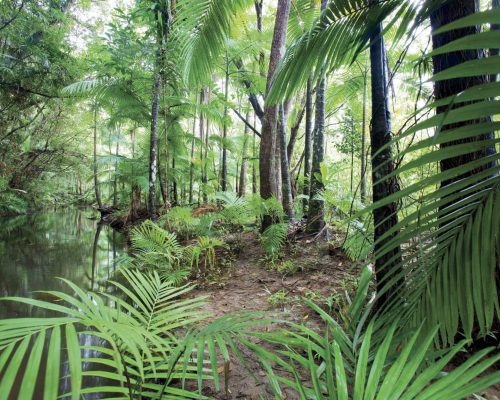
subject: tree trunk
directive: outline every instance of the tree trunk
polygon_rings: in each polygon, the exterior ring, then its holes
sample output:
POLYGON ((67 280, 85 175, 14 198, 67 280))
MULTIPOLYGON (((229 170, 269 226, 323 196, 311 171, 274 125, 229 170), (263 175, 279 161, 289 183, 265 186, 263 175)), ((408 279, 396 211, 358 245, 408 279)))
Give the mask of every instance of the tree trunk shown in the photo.
MULTIPOLYGON (((275 158, 277 140, 277 122, 278 106, 274 105, 272 106, 266 106, 261 135, 260 152, 259 162, 260 168, 260 194, 263 199, 267 199, 273 196, 279 197, 275 173, 276 169, 275 158)), ((273 38, 270 57, 268 74, 267 78, 266 93, 269 93, 273 76, 279 62, 284 55, 286 39, 286 31, 289 17, 290 7, 290 0, 278 0, 273 38)), ((262 223, 262 229, 264 230, 274 222, 270 216, 265 216, 262 223)))
POLYGON ((114 167, 115 169, 113 189, 113 207, 117 208, 117 203, 118 203, 117 199, 118 185, 118 165, 119 147, 119 143, 120 135, 118 131, 117 133, 116 143, 115 152, 115 162, 114 167))
MULTIPOLYGON (((493 48, 489 50, 489 56, 496 56, 500 55, 500 48, 493 48)), ((492 0, 491 3, 492 9, 496 9, 500 8, 500 0, 492 0)), ((497 31, 500 30, 500 24, 491 24, 491 28, 489 28, 493 31, 497 31)), ((490 75, 490 82, 496 82, 497 80, 497 76, 497 74, 490 75)))
POLYGON ((99 182, 98 177, 97 151, 97 105, 94 105, 93 120, 94 118, 93 135, 93 159, 94 181, 95 196, 100 210, 103 206, 100 194, 99 182))
POLYGON ((229 61, 228 56, 226 51, 226 66, 225 85, 225 89, 224 96, 225 94, 224 117, 223 131, 222 144, 222 167, 221 188, 223 192, 227 191, 227 150, 226 143, 228 127, 227 126, 228 113, 228 109, 227 105, 229 92, 229 61))
POLYGON ((364 74, 363 95, 363 101, 362 108, 363 106, 362 117, 362 121, 361 144, 361 173, 360 192, 361 202, 365 203, 366 199, 366 175, 367 171, 366 148, 366 120, 367 98, 367 74, 366 70, 364 74))
MULTIPOLYGON (((189 199, 188 201, 191 206, 193 203, 193 197, 194 175, 194 167, 195 145, 195 136, 196 130, 197 114, 195 113, 194 117, 192 134, 193 134, 191 145, 191 149, 190 170, 190 174, 189 195, 189 199)), ((197 101, 197 94, 195 97, 195 104, 197 101)))
POLYGON ((157 55, 157 65, 155 68, 153 83, 152 95, 153 99, 152 104, 151 127, 150 148, 149 173, 149 195, 148 202, 150 218, 154 221, 158 219, 156 207, 156 191, 157 169, 158 147, 158 125, 159 103, 159 97, 161 85, 159 68, 160 70, 159 59, 159 55, 157 55))
MULTIPOLYGON (((243 150, 240 174, 238 195, 243 198, 246 194, 247 178, 248 162, 247 157, 248 141, 249 143, 248 130, 249 130, 247 125, 245 125, 244 132, 243 150)), ((247 121, 249 118, 249 112, 247 112, 246 117, 247 121)))
MULTIPOLYGON (((323 182, 317 178, 321 173, 321 164, 324 159, 324 149, 325 141, 324 137, 325 131, 325 102, 326 82, 324 76, 324 70, 322 70, 317 84, 316 105, 315 123, 313 143, 313 149, 310 185, 310 195, 307 226, 307 233, 316 233, 321 231, 324 226, 324 202, 315 198, 324 188, 323 182)), ((328 5, 328 0, 321 0, 321 10, 324 11, 328 5)))
MULTIPOLYGON (((431 14, 431 24, 433 31, 451 22, 472 14, 479 10, 479 0, 456 0, 448 2, 431 14)), ((487 83, 489 79, 487 75, 434 82, 434 93, 437 100, 452 96, 474 86, 487 83)), ((481 50, 471 50, 449 53, 433 57, 434 74, 471 60, 479 59, 485 56, 485 51, 481 50)), ((491 146, 478 151, 449 158, 441 161, 441 170, 445 171, 496 153, 495 147, 491 146)), ((450 42, 469 35, 477 34, 481 31, 479 26, 460 29, 433 36, 433 47, 436 49, 450 42)), ((494 133, 487 133, 463 140, 458 140, 442 144, 442 148, 475 141, 490 140, 494 139, 494 133)), ((478 173, 494 166, 494 163, 487 163, 468 173, 454 177, 441 183, 443 187, 473 174, 478 173)), ((449 130, 476 123, 480 121, 474 120, 443 126, 441 130, 444 134, 449 130)), ((448 110, 448 106, 441 106, 436 109, 437 114, 444 113, 448 110)), ((490 117, 480 120, 484 122, 491 121, 490 117)))
MULTIPOLYGON (((257 173, 255 163, 256 157, 257 159, 256 150, 257 152, 256 145, 256 135, 254 131, 253 136, 253 142, 252 163, 252 193, 255 194, 257 193, 257 173)), ((257 117, 257 116, 254 112, 254 126, 255 128, 257 117)))
POLYGON ((178 189, 177 181, 176 176, 176 172, 175 170, 176 166, 176 162, 175 157, 176 156, 172 155, 172 172, 173 192, 173 202, 176 207, 179 204, 178 189))
MULTIPOLYGON (((375 30, 370 41, 370 52, 372 83, 372 121, 371 138, 373 201, 375 203, 398 191, 398 184, 394 177, 379 183, 381 179, 393 172, 394 165, 391 147, 387 145, 392 141, 390 114, 388 103, 387 75, 386 74, 384 41, 381 35, 382 27, 380 24, 375 30)), ((377 282, 377 291, 379 295, 378 303, 380 307, 386 303, 390 295, 384 288, 389 278, 396 277, 402 280, 401 257, 399 247, 381 256, 377 255, 385 245, 396 236, 397 232, 391 235, 381 242, 379 238, 398 223, 397 204, 393 202, 373 210, 374 226, 374 238, 375 244, 374 253, 376 258, 375 265, 375 271, 377 282)))
POLYGON ((280 121, 278 125, 280 129, 279 136, 281 163, 282 189, 282 200, 283 208, 288 217, 290 222, 293 222, 295 217, 293 207, 292 186, 291 182, 289 161, 287 155, 287 139, 286 137, 287 123, 283 105, 279 106, 280 121))
POLYGON ((311 162, 312 133, 313 100, 312 91, 312 74, 308 79, 306 91, 306 109, 305 113, 306 115, 305 138, 304 163, 304 186, 303 193, 305 197, 303 203, 304 213, 308 207, 309 202, 308 198, 310 194, 310 184, 311 162))

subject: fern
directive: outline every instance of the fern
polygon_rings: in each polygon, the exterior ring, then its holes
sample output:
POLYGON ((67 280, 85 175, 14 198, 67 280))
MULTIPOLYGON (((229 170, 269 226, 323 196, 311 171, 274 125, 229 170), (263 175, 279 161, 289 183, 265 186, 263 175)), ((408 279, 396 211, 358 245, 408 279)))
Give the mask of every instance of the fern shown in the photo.
POLYGON ((260 240, 267 257, 273 261, 279 258, 282 254, 282 250, 287 238, 288 234, 288 223, 280 223, 278 224, 274 224, 268 227, 261 235, 260 240))
POLYGON ((228 346, 233 347, 251 337, 250 327, 268 323, 256 318, 258 314, 247 314, 230 315, 208 322, 208 314, 200 309, 205 304, 202 298, 185 298, 192 289, 191 285, 175 288, 156 272, 143 273, 136 270, 122 270, 121 274, 125 282, 112 282, 116 293, 100 295, 84 291, 69 281, 64 281, 73 295, 60 292, 47 292, 58 301, 54 303, 26 298, 4 298, 3 301, 14 301, 53 311, 56 316, 49 318, 25 318, 0 320, 0 386, 2 397, 8 398, 12 391, 14 382, 21 382, 19 398, 31 399, 38 382, 44 379, 44 398, 55 399, 60 397, 77 399, 94 394, 113 393, 124 399, 154 398, 187 399, 202 398, 203 381, 209 379, 214 381, 216 389, 220 390, 218 366, 220 354, 225 362, 229 361, 228 346), (66 369, 60 368, 61 358, 68 362, 70 386, 59 384, 68 374, 66 369), (107 382, 102 386, 82 387, 83 377, 91 382, 107 382), (196 382, 199 390, 187 390, 185 380, 196 382), (82 345, 81 336, 86 338, 82 345))
POLYGON ((130 238, 135 256, 136 260, 133 264, 147 267, 151 267, 169 270, 178 266, 182 256, 183 251, 177 240, 176 235, 161 228, 153 222, 149 220, 134 228, 130 232, 130 238))

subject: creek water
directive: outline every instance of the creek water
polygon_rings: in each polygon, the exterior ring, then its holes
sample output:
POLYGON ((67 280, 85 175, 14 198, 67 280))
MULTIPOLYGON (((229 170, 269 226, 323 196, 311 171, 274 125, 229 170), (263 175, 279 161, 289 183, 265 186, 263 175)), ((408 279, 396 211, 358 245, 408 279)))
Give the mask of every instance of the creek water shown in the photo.
MULTIPOLYGON (((13 296, 32 297, 51 301, 35 291, 44 290, 56 290, 72 294, 67 285, 60 278, 64 278, 73 282, 83 289, 99 292, 106 287, 106 282, 113 274, 117 267, 116 259, 125 252, 126 245, 124 237, 109 227, 91 219, 93 210, 72 209, 63 211, 51 212, 0 219, 0 297, 13 296)), ((19 317, 48 317, 50 312, 10 301, 0 301, 0 319, 19 317)), ((80 336, 81 344, 88 344, 89 337, 80 336)), ((85 398, 98 398, 94 396, 85 398)))

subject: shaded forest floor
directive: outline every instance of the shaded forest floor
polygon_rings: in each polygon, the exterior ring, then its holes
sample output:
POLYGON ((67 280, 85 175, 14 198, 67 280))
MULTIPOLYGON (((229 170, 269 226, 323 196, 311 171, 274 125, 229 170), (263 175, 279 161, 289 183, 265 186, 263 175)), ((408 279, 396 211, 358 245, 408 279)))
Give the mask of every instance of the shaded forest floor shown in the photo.
MULTIPOLYGON (((263 251, 256 233, 239 234, 240 247, 230 271, 222 279, 200 285, 191 295, 196 296, 207 296, 207 302, 204 308, 216 317, 239 311, 264 311, 277 319, 304 324, 318 331, 324 326, 318 316, 303 303, 302 298, 309 298, 326 309, 331 306, 333 311, 340 311, 343 307, 347 308, 345 293, 353 295, 356 289, 359 266, 355 265, 343 252, 340 246, 333 245, 322 239, 304 238, 293 241, 286 246, 283 259, 273 264, 265 260, 263 251), (287 272, 277 271, 280 265, 285 265, 287 272)), ((249 350, 241 349, 247 361, 250 372, 232 354, 228 378, 223 378, 228 367, 219 367, 221 378, 221 391, 217 392, 212 384, 206 383, 202 394, 221 400, 238 399, 274 399, 273 393, 266 383, 266 373, 249 350)), ((474 399, 500 400, 500 387, 494 386, 474 399)), ((282 399, 298 399, 297 394, 286 390, 282 399)), ((262 329, 276 330, 281 325, 275 324, 262 329)), ((457 359, 448 367, 457 368, 461 362, 457 359)), ((259 343, 269 349, 269 344, 259 343)))
MULTIPOLYGON (((208 296, 205 310, 211 312, 216 318, 229 313, 241 311, 264 311, 277 318, 297 323, 302 323, 319 330, 322 326, 319 318, 304 305, 301 298, 308 298, 326 307, 327 298, 332 295, 339 297, 346 290, 351 291, 355 289, 357 270, 340 249, 333 248, 323 239, 306 238, 297 240, 285 247, 283 260, 273 263, 264 260, 263 250, 255 233, 243 233, 239 239, 242 245, 229 274, 221 281, 203 285, 193 292, 193 296, 208 296), (276 271, 281 267, 295 271, 290 273, 276 271)), ((273 399, 272 393, 264 382, 266 374, 260 365, 253 359, 251 353, 243 349, 243 354, 249 359, 249 366, 254 376, 234 357, 229 368, 228 391, 224 389, 225 383, 221 376, 222 393, 217 393, 209 383, 204 389, 204 394, 219 399, 273 399), (256 382, 256 378, 262 382, 256 382)), ((290 392, 286 398, 295 399, 294 395, 290 392)), ((275 325, 266 329, 277 329, 275 325)))

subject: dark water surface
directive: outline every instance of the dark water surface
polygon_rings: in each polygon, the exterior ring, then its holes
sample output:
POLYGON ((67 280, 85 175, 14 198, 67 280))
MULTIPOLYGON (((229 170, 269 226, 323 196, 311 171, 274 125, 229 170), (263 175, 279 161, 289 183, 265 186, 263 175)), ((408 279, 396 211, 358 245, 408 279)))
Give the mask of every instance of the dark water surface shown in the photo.
MULTIPOLYGON (((104 291, 108 280, 116 269, 116 260, 125 250, 125 240, 123 236, 105 225, 100 225, 97 221, 89 219, 92 215, 92 210, 74 210, 69 210, 8 218, 0 218, 0 297, 9 296, 34 297, 43 300, 52 300, 35 291, 42 290, 55 290, 73 294, 67 285, 58 278, 65 278, 75 283, 84 290, 104 291)), ((0 318, 62 316, 53 312, 10 301, 0 301, 0 318)), ((95 336, 80 335, 80 345, 94 345, 95 336)), ((43 380, 39 378, 33 399, 42 398, 43 380)), ((16 381, 8 399, 17 399, 21 383, 16 381)), ((67 379, 62 379, 59 391, 66 394, 70 386, 67 379)), ((62 363, 63 376, 69 372, 66 362, 63 358, 62 363)), ((85 349, 81 355, 85 358, 94 356, 90 350, 85 349)), ((86 399, 99 399, 101 395, 86 395, 86 399)), ((99 382, 84 381, 84 388, 99 382)))
MULTIPOLYGON (((44 297, 33 292, 39 290, 59 290, 68 292, 67 284, 56 278, 66 278, 86 290, 99 291, 116 268, 116 258, 123 253, 125 245, 123 236, 105 225, 99 225, 97 221, 89 219, 92 215, 92 210, 79 210, 76 209, 0 219, 0 297, 13 296, 44 297)), ((18 316, 30 316, 43 317, 43 311, 27 308, 11 302, 0 302, 0 319, 18 316)))

